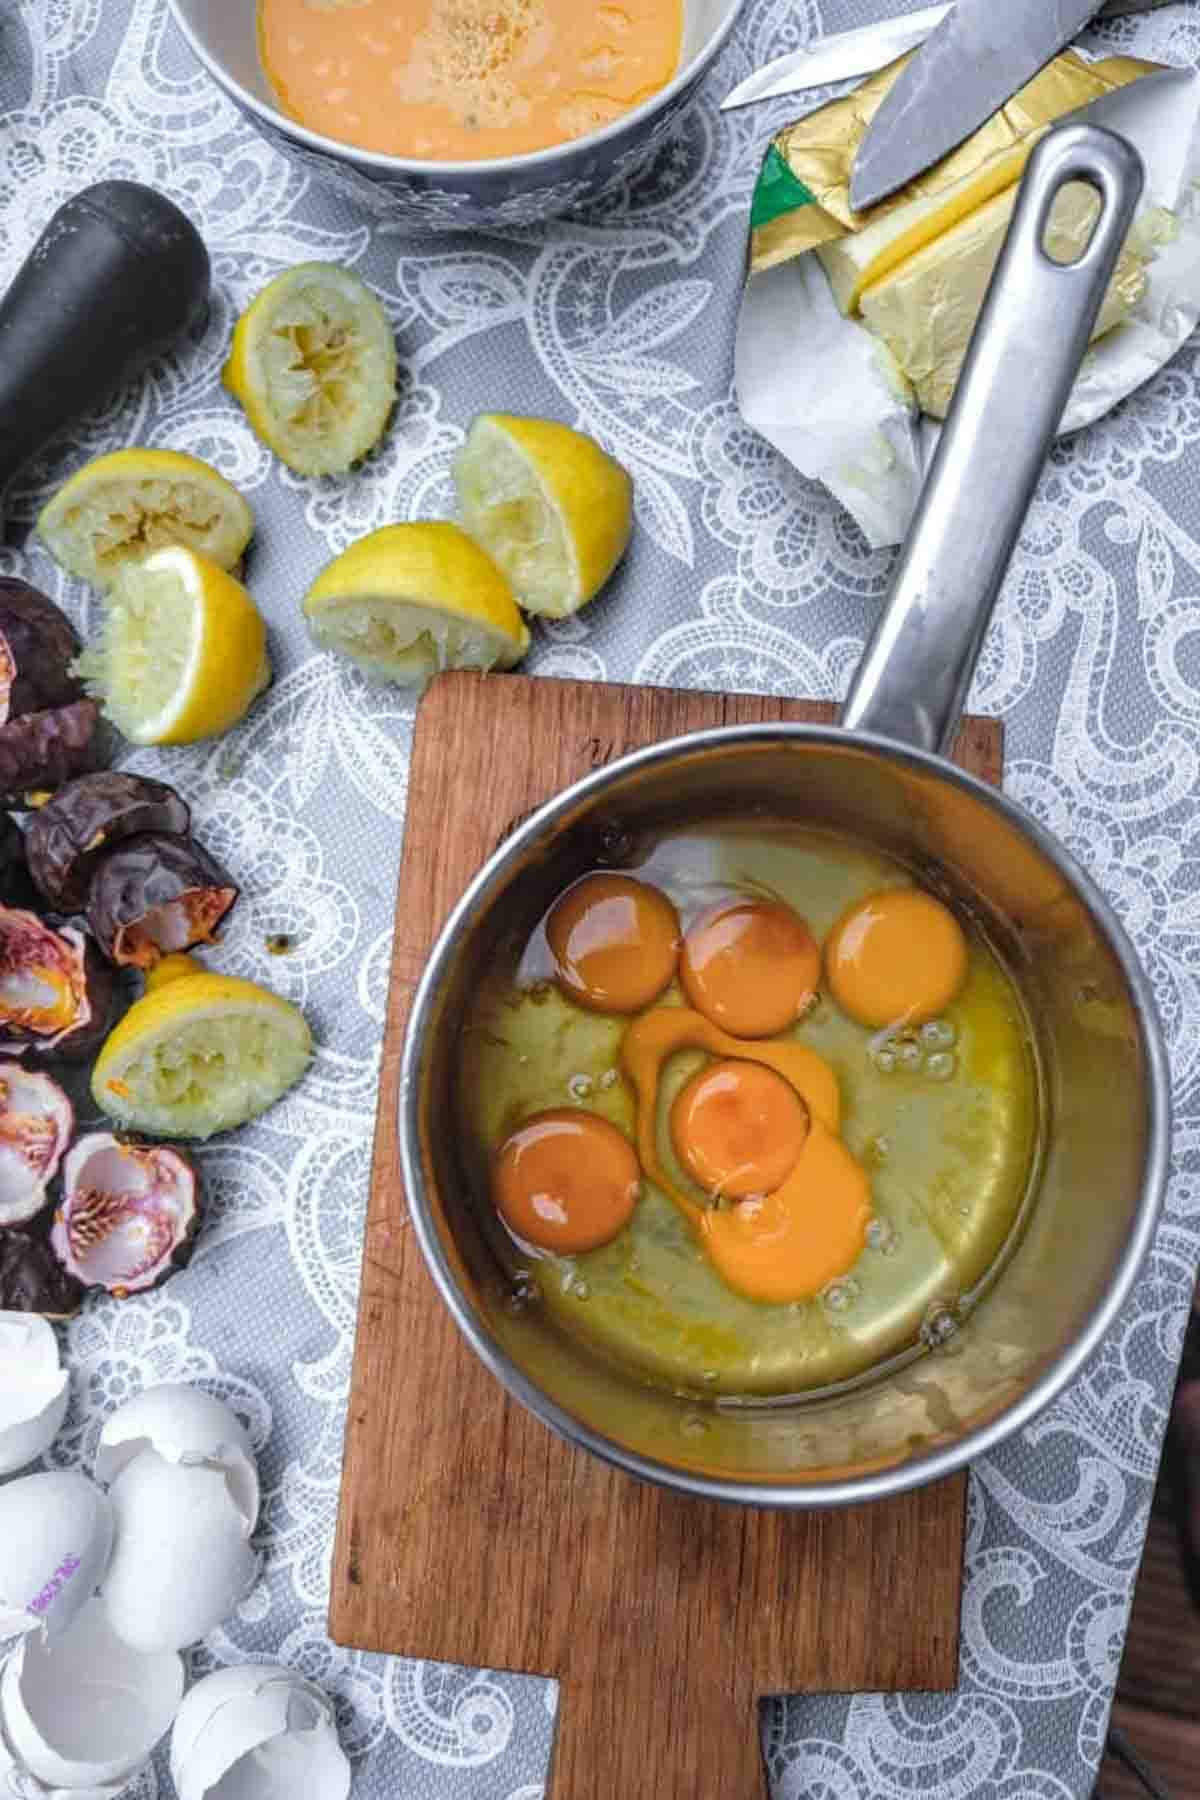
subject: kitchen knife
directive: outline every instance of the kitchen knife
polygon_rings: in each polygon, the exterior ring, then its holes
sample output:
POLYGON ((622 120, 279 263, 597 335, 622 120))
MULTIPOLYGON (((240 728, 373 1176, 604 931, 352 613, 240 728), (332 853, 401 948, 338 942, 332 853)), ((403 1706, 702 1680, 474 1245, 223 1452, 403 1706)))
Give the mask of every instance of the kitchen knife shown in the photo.
MULTIPOLYGON (((950 4, 939 4, 863 27, 832 35, 812 45, 778 56, 735 86, 721 103, 721 111, 733 110, 761 100, 815 88, 872 73, 924 42, 953 9, 950 4)), ((1096 15, 1101 18, 1122 16, 1159 9, 1173 0, 1109 0, 1096 15)))
POLYGON ((1003 0, 960 0, 900 74, 880 104, 859 147, 851 175, 849 194, 851 208, 860 213, 903 187, 954 150, 1071 41, 1098 11, 1102 0, 1003 0))

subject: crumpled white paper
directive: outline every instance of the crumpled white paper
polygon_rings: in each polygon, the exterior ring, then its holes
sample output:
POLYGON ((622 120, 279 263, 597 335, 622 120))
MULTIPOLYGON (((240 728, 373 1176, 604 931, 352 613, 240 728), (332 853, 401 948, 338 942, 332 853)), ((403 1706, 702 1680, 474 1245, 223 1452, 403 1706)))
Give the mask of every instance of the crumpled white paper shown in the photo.
MULTIPOLYGON (((860 322, 842 317, 817 257, 808 253, 750 278, 742 298, 735 348, 735 384, 741 415, 805 476, 822 482, 849 511, 873 548, 904 540, 940 427, 917 412, 899 389, 879 341, 860 322)), ((1200 316, 1200 75, 1190 70, 1166 69, 1104 97, 1072 116, 1116 130, 1136 145, 1147 168, 1142 210, 1155 205, 1175 214, 1176 232, 1147 265, 1147 289, 1134 315, 1088 350, 1064 414, 1060 435, 1096 421, 1160 369, 1190 336, 1200 316)), ((1079 43, 1080 53, 1094 58, 1108 53, 1107 47, 1079 43)))

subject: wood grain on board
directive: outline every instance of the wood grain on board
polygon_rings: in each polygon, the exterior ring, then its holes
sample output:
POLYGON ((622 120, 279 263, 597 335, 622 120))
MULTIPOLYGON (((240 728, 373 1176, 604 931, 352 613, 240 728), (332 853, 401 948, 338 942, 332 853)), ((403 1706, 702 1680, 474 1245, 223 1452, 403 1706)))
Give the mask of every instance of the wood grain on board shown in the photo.
MULTIPOLYGON (((965 1477, 868 1507, 813 1513, 753 1511, 687 1499, 638 1483, 565 1444, 509 1397, 468 1348, 434 1290, 409 1225, 396 1144, 399 1061, 410 996, 438 929, 463 888, 512 823, 576 778, 630 748, 713 725, 832 719, 828 704, 587 683, 448 675, 433 683, 420 707, 414 739, 330 1612, 330 1633, 341 1644, 462 1664, 556 1676, 561 1684, 551 1800, 762 1800, 765 1791, 756 1699, 772 1692, 943 1690, 956 1683, 965 1477)), ((1003 738, 995 721, 967 720, 955 754, 967 768, 998 782, 1003 738)))

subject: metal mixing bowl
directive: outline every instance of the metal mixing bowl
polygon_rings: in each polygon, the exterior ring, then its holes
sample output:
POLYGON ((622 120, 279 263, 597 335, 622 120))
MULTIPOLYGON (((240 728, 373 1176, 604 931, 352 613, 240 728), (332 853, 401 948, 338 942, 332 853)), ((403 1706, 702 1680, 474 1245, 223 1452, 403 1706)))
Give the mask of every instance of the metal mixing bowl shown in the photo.
POLYGON ((305 128, 280 109, 268 86, 258 56, 255 0, 169 0, 171 11, 197 57, 247 119, 273 143, 358 202, 415 230, 529 225, 596 198, 637 170, 678 125, 697 93, 699 84, 728 38, 744 0, 685 0, 683 46, 678 72, 662 90, 609 125, 581 138, 526 155, 469 162, 443 162, 390 156, 356 148, 305 128))
POLYGON ((414 999, 402 1066, 400 1128, 404 1177, 414 1225, 436 1284, 470 1343, 501 1381, 550 1427, 631 1472, 688 1492, 760 1505, 827 1506, 890 1494, 949 1473, 1022 1427, 1084 1367, 1127 1297, 1153 1236, 1165 1185, 1169 1137, 1169 1076, 1150 987, 1111 907, 1071 857, 1020 807, 944 760, 980 641, 1142 184, 1137 154, 1110 133, 1075 126, 1050 133, 1031 159, 1011 229, 887 606, 852 688, 840 729, 790 726, 719 729, 652 747, 596 772, 541 809, 492 856, 445 925, 414 999), (1026 1002, 1041 1066, 1045 1133, 1024 1230, 981 1296, 946 1296, 924 1343, 871 1378, 822 1397, 708 1403, 654 1387, 591 1354, 532 1306, 514 1311, 509 1278, 489 1249, 454 1125, 460 1027, 481 972, 536 923, 554 897, 626 833, 637 834, 728 816, 822 824, 896 854, 981 917, 1026 1002), (1052 198, 1068 179, 1090 180, 1103 199, 1094 238, 1075 265, 1054 264, 1040 246, 1052 198))

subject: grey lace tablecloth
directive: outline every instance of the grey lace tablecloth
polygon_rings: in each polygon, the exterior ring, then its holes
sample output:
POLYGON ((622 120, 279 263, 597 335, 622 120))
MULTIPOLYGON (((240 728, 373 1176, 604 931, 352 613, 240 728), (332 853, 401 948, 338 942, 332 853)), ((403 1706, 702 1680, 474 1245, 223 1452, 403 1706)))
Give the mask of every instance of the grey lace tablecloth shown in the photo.
MULTIPOLYGON (((590 218, 494 237, 405 239, 320 188, 248 129, 191 60, 159 0, 0 0, 0 286, 59 201, 97 177, 132 176, 171 193, 201 225, 213 254, 219 295, 205 336, 46 461, 10 499, 0 570, 28 573, 86 623, 89 596, 23 540, 39 502, 84 457, 133 442, 189 450, 213 461, 250 496, 260 520, 248 577, 270 626, 277 681, 243 726, 220 744, 137 758, 186 792, 203 838, 245 885, 221 963, 284 990, 309 1011, 321 1046, 312 1075, 261 1124, 201 1152, 210 1210, 195 1263, 153 1296, 89 1307, 65 1334, 74 1399, 51 1461, 88 1464, 104 1414, 142 1384, 187 1379, 226 1396, 251 1426, 264 1475, 263 1582, 196 1657, 197 1668, 269 1655, 300 1666, 335 1693, 362 1800, 536 1800, 545 1779, 556 1697, 553 1683, 385 1659, 332 1647, 324 1627, 395 878, 414 708, 403 694, 369 688, 306 642, 298 598, 326 558, 375 525, 450 508, 449 457, 477 409, 543 412, 586 424, 635 472, 639 522, 635 546, 609 596, 582 619, 540 629, 528 665, 538 673, 835 697, 843 689, 888 579, 890 555, 869 552, 843 514, 741 424, 731 396, 731 345, 749 196, 763 139, 789 108, 718 118, 714 101, 737 78, 781 50, 885 11, 887 0, 748 0, 740 30, 683 135, 645 176, 590 218), (405 373, 399 414, 381 452, 352 480, 317 482, 289 475, 259 445, 217 379, 234 316, 268 277, 309 257, 352 264, 375 286, 394 321, 405 373), (291 956, 270 958, 263 940, 281 930, 296 940, 291 956)), ((1200 354, 1193 344, 1118 413, 1058 452, 1040 488, 977 678, 972 704, 1008 722, 1007 788, 1067 842, 1114 900, 1149 965, 1170 1038, 1179 1124, 1169 1211, 1135 1297, 1093 1367, 1025 1437, 973 1471, 960 1691, 955 1696, 796 1700, 771 1710, 765 1736, 775 1796, 870 1800, 920 1794, 1078 1800, 1099 1759, 1200 1239, 1200 354)), ((1155 20, 1159 53, 1195 61, 1200 28, 1177 6, 1155 20)), ((171 1793, 163 1762, 129 1790, 140 1800, 171 1793)), ((453 1545, 430 1573, 454 1605, 453 1545)))

